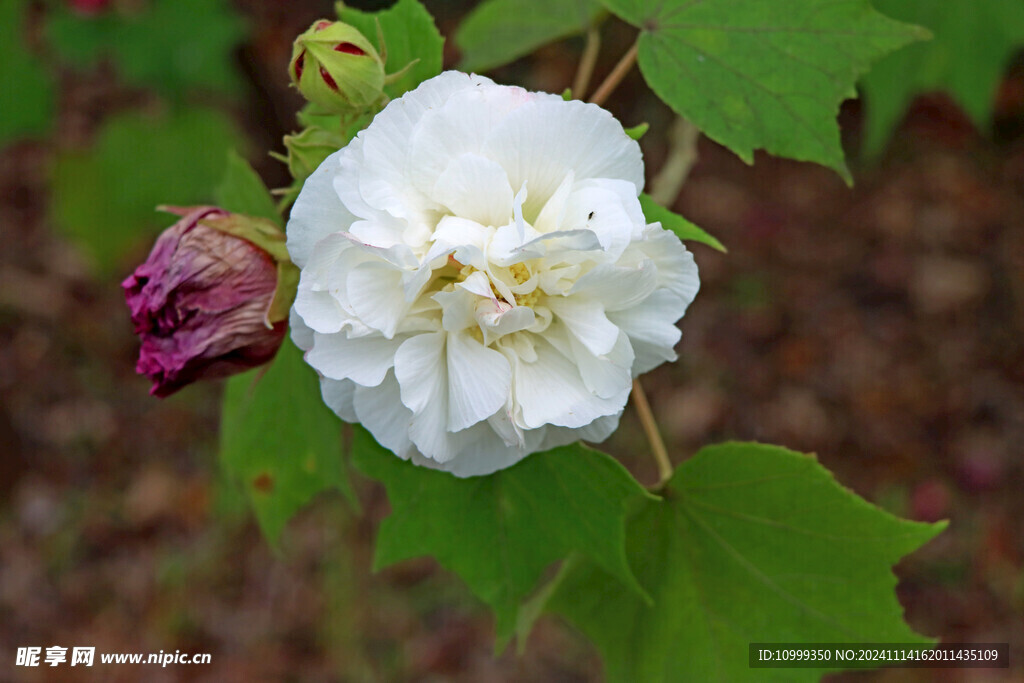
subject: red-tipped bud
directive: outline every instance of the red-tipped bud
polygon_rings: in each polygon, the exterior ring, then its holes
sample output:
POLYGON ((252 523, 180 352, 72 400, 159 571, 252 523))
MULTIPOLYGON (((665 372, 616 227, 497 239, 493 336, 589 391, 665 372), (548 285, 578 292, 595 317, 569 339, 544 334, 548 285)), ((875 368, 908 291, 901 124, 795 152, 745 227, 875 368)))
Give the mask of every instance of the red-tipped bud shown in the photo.
POLYGON ((306 98, 329 113, 347 114, 365 111, 381 101, 385 77, 383 61, 371 43, 355 28, 344 23, 319 20, 295 40, 289 71, 293 81, 306 98))

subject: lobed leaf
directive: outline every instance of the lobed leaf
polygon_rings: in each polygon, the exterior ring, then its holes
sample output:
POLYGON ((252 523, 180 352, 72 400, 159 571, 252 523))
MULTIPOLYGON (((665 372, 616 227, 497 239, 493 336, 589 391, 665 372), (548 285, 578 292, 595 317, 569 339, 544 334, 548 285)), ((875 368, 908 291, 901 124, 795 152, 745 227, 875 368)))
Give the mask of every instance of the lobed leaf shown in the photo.
POLYGON ((286 339, 270 367, 258 368, 228 380, 223 403, 220 443, 221 462, 229 478, 241 483, 251 504, 260 527, 268 542, 276 546, 287 521, 317 494, 330 489, 338 489, 351 500, 355 500, 342 457, 340 422, 321 399, 316 373, 303 361, 301 351, 286 339))
POLYGON ((866 0, 665 0, 657 3, 644 0, 601 0, 608 9, 640 29, 638 59, 641 72, 655 93, 678 113, 698 126, 707 136, 725 146, 750 163, 757 148, 779 156, 820 163, 836 170, 849 182, 850 178, 843 156, 836 117, 841 101, 855 96, 854 83, 874 59, 928 34, 923 29, 894 21, 874 11, 866 0))
POLYGON ((904 624, 890 566, 937 534, 945 525, 903 521, 873 506, 841 486, 814 458, 778 447, 747 443, 729 443, 705 448, 678 468, 658 501, 646 500, 627 525, 627 549, 633 571, 654 600, 653 606, 620 589, 616 581, 590 562, 574 563, 555 590, 548 608, 565 616, 592 639, 604 655, 608 680, 629 682, 818 680, 821 669, 749 669, 747 647, 750 642, 928 642, 904 624))
POLYGON ((443 566, 460 575, 474 593, 495 611, 499 642, 505 642, 515 632, 518 607, 534 588, 549 565, 576 551, 604 569, 624 592, 632 591, 643 604, 645 594, 635 579, 625 556, 624 531, 627 504, 631 499, 651 497, 616 460, 579 443, 531 455, 512 467, 482 477, 460 478, 403 461, 377 444, 365 430, 357 426, 352 451, 356 468, 385 485, 393 512, 380 526, 374 565, 379 568, 416 556, 433 555, 443 566))

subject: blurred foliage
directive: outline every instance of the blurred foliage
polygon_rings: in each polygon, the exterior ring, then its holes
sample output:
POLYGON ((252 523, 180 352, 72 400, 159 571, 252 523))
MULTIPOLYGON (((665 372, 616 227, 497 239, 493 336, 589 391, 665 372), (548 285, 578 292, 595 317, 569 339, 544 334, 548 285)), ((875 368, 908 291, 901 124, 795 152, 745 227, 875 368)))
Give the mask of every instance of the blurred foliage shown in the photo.
POLYGON ((159 204, 188 205, 212 201, 215 187, 223 175, 228 150, 244 148, 246 142, 230 118, 215 109, 194 107, 157 113, 130 111, 107 118, 92 149, 80 152, 60 151, 54 163, 52 185, 53 217, 58 227, 79 244, 92 258, 103 273, 112 273, 123 253, 141 238, 150 236, 167 222, 153 211, 159 204))
POLYGON ((601 5, 595 0, 487 0, 478 5, 463 21, 454 39, 462 51, 462 59, 458 68, 468 71, 484 71, 500 66, 532 52, 537 48, 550 42, 585 32, 603 12, 601 5))
POLYGON ((135 12, 108 11, 98 16, 81 16, 62 4, 54 5, 48 15, 47 38, 57 55, 70 67, 89 68, 105 57, 113 60, 119 74, 126 82, 177 98, 199 88, 223 95, 237 96, 242 91, 232 52, 247 34, 243 20, 224 0, 151 0, 135 12))
POLYGON ((24 20, 25 0, 4 0, 0 5, 0 149, 6 143, 19 138, 45 134, 49 130, 54 111, 53 77, 38 59, 29 52, 25 39, 24 20))
POLYGON ((216 204, 225 210, 270 219, 283 229, 283 219, 277 209, 270 193, 259 176, 249 163, 234 149, 228 151, 225 173, 215 192, 216 204))
POLYGON ((953 96, 980 129, 985 130, 989 125, 998 84, 1015 51, 1024 45, 1024 2, 1015 0, 873 0, 879 10, 896 19, 922 25, 933 32, 933 40, 909 46, 880 60, 862 81, 868 104, 865 147, 869 155, 878 155, 914 95, 929 91, 944 91, 953 96))

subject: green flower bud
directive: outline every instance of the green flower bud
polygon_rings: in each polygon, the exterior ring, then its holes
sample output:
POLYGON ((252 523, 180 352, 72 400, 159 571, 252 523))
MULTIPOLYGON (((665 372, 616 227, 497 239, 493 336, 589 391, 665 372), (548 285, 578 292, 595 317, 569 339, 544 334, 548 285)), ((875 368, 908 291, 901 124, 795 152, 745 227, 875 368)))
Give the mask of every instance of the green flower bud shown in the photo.
POLYGON ((382 99, 385 77, 384 62, 371 43, 355 28, 344 23, 319 20, 295 40, 289 70, 292 80, 306 98, 329 113, 348 114, 360 112, 370 108, 382 99))
POLYGON ((303 181, 332 153, 344 147, 347 141, 340 133, 333 132, 317 127, 310 127, 297 134, 284 136, 284 144, 287 150, 287 157, 281 157, 287 164, 292 177, 297 181, 303 181))

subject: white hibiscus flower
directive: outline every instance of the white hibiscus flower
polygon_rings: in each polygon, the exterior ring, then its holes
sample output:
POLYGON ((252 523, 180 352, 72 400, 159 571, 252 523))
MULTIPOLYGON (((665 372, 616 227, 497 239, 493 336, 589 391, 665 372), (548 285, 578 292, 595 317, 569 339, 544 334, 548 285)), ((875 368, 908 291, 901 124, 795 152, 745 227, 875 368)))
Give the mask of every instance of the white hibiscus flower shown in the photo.
POLYGON ((675 357, 673 349, 681 334, 675 325, 698 290, 698 276, 692 257, 675 235, 645 220, 638 199, 644 181, 640 148, 609 113, 594 105, 498 85, 483 77, 448 71, 390 103, 348 146, 330 156, 307 180, 293 208, 287 230, 289 252, 302 273, 292 316, 292 336, 322 378, 323 399, 343 420, 362 423, 380 443, 404 458, 462 476, 482 475, 510 466, 530 453, 579 440, 602 441, 615 430, 635 376, 675 357))

